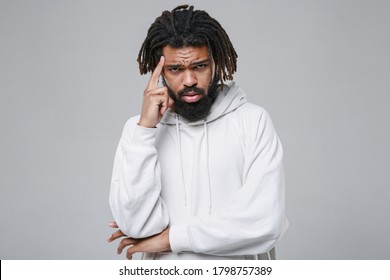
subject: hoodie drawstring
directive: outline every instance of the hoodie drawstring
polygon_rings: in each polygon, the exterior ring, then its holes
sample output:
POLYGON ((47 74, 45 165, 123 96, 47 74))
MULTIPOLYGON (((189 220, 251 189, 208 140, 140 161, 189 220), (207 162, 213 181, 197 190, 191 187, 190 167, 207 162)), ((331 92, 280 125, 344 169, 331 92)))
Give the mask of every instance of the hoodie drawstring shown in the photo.
MULTIPOLYGON (((187 200, 188 198, 187 193, 187 189, 185 184, 184 171, 182 153, 181 143, 180 128, 179 121, 179 117, 177 114, 175 115, 176 123, 177 147, 179 158, 179 169, 181 172, 181 177, 184 190, 184 196, 185 207, 187 207, 187 200)), ((212 194, 211 185, 210 166, 209 161, 210 163, 209 154, 209 143, 208 134, 207 123, 208 122, 204 121, 204 130, 206 143, 205 148, 206 159, 207 179, 209 194, 209 205, 208 210, 209 214, 211 214, 212 208, 212 194)))
POLYGON ((181 172, 182 182, 184 190, 184 199, 185 207, 187 207, 187 190, 185 184, 184 172, 183 168, 182 155, 181 143, 180 130, 179 121, 179 117, 176 113, 175 117, 176 121, 176 128, 177 142, 178 142, 176 146, 177 146, 179 158, 179 169, 181 172))
POLYGON ((211 214, 212 206, 212 198, 211 183, 210 172, 210 168, 209 161, 210 163, 209 154, 209 146, 208 133, 207 124, 205 120, 204 122, 204 127, 206 142, 206 153, 207 175, 209 194, 209 214, 211 214))

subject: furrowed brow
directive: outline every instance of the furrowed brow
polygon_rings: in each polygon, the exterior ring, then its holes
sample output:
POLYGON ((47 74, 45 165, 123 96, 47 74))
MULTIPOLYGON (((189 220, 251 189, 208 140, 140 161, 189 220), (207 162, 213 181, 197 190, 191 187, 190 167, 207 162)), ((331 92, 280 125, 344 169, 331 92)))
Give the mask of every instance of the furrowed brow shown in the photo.
MULTIPOLYGON (((192 67, 203 64, 208 64, 210 61, 210 59, 208 58, 200 61, 193 62, 188 66, 192 67)), ((184 68, 186 67, 182 64, 167 64, 169 65, 165 65, 164 68, 167 69, 177 68, 182 69, 180 68, 184 68)))
POLYGON ((210 59, 205 59, 203 60, 191 63, 191 64, 189 65, 194 66, 202 64, 206 64, 210 62, 210 59))
POLYGON ((184 66, 180 64, 168 64, 170 65, 165 65, 164 68, 179 68, 184 66))

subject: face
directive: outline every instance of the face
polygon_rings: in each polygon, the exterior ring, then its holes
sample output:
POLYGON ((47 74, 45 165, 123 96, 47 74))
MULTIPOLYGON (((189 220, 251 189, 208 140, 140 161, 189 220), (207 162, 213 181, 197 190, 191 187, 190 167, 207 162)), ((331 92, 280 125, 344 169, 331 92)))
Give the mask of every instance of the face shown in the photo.
POLYGON ((217 80, 214 80, 214 70, 215 66, 214 62, 209 54, 207 46, 193 47, 174 48, 167 46, 163 48, 163 55, 165 58, 165 62, 162 74, 170 95, 174 102, 174 111, 190 121, 195 121, 206 117, 217 94, 216 85, 217 80))

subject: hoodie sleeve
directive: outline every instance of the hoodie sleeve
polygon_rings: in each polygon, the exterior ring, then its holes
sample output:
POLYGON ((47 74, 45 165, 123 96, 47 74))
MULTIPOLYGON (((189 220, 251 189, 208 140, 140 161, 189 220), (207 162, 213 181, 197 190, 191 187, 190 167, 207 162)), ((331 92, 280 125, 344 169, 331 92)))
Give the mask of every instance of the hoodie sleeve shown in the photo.
POLYGON ((244 255, 253 255, 267 252, 274 247, 282 232, 285 224, 284 177, 282 162, 283 153, 281 144, 274 130, 273 125, 267 113, 263 110, 262 113, 239 124, 244 128, 248 142, 243 178, 243 183, 236 194, 233 200, 228 203, 226 207, 217 213, 205 216, 197 216, 187 224, 178 225, 170 227, 170 239, 172 252, 192 251, 192 252, 223 256, 244 255))
POLYGON ((160 196, 161 187, 160 176, 160 169, 157 158, 157 151, 155 147, 155 141, 157 129, 153 128, 144 128, 137 125, 136 118, 132 118, 126 123, 115 155, 109 199, 111 210, 114 218, 120 229, 128 236, 135 238, 144 238, 159 233, 165 229, 169 222, 169 214, 164 202, 160 196))

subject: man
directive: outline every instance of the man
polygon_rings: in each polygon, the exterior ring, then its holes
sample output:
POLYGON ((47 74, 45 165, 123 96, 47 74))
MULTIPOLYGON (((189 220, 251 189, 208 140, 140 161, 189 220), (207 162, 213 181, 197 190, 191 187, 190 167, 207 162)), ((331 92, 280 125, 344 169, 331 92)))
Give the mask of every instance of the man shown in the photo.
POLYGON ((110 194, 110 204, 115 221, 109 225, 119 229, 109 237, 108 242, 124 236, 118 247, 118 254, 126 248, 126 256, 131 260, 133 253, 142 252, 145 259, 245 259, 272 258, 273 249, 285 228, 284 181, 282 162, 282 148, 267 112, 259 106, 247 102, 245 93, 235 83, 223 84, 223 80, 231 80, 236 69, 237 55, 227 34, 218 22, 203 11, 196 11, 191 7, 185 5, 162 13, 151 26, 139 53, 138 59, 141 74, 153 72, 144 93, 141 114, 128 120, 124 128, 115 159, 110 194), (158 85, 160 76, 164 85, 158 85))

